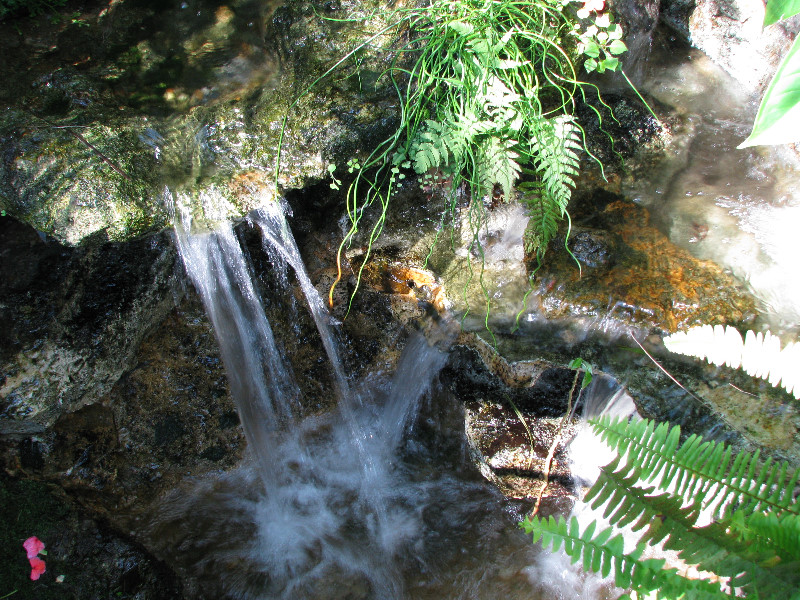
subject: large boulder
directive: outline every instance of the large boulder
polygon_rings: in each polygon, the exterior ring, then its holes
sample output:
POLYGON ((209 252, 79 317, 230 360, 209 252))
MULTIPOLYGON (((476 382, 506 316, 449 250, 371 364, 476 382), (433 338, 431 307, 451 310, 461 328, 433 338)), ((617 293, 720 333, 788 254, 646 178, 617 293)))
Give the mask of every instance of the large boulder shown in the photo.
POLYGON ((227 4, 207 0, 173 5, 123 2, 50 21, 20 24, 27 33, 18 35, 12 23, 0 23, 0 42, 5 59, 0 67, 0 142, 3 148, 0 166, 0 209, 68 245, 129 239, 170 225, 168 196, 175 194, 212 218, 238 218, 278 193, 326 176, 328 163, 343 162, 378 142, 395 114, 389 101, 394 90, 374 88, 375 73, 382 70, 386 55, 373 50, 392 43, 391 34, 371 39, 372 52, 343 62, 333 77, 323 77, 328 69, 385 26, 380 1, 327 3, 323 14, 317 13, 312 2, 267 3, 244 0, 227 4), (363 22, 348 20, 355 16, 371 17, 363 22))

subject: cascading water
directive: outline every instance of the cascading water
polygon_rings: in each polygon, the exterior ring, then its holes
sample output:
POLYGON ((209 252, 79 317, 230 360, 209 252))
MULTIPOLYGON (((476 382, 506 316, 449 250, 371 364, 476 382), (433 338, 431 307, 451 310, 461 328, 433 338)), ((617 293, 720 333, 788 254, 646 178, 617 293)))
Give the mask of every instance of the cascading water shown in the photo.
MULTIPOLYGON (((251 215, 251 223, 262 231, 265 246, 292 267, 308 301, 330 360, 339 398, 339 412, 299 419, 296 401, 300 392, 276 344, 239 242, 229 224, 218 223, 213 231, 194 232, 183 198, 176 196, 178 245, 188 273, 203 300, 216 333, 253 460, 236 471, 197 482, 168 498, 148 526, 151 537, 160 541, 172 562, 195 582, 197 597, 300 598, 345 597, 406 598, 409 563, 422 570, 445 552, 430 540, 430 529, 458 531, 467 514, 487 529, 498 530, 510 524, 480 508, 497 502, 497 496, 476 479, 446 472, 422 477, 408 462, 424 463, 422 444, 404 446, 404 433, 416 419, 421 400, 445 361, 445 353, 420 334, 412 334, 392 382, 368 389, 354 390, 344 373, 330 316, 308 277, 293 239, 277 204, 251 215)), ((439 346, 446 348, 453 339, 447 328, 436 325, 439 346)), ((455 534, 451 553, 462 547, 455 534)))
POLYGON ((190 233, 192 224, 189 214, 184 210, 175 221, 178 247, 187 271, 202 299, 217 336, 223 360, 226 366, 231 389, 251 452, 257 454, 256 462, 265 481, 275 479, 273 455, 274 449, 274 429, 293 420, 293 406, 298 395, 291 373, 278 352, 271 329, 237 240, 229 223, 222 224, 214 231, 194 235, 190 233))
MULTIPOLYGON (((580 597, 584 579, 569 564, 553 563, 550 554, 532 545, 516 526, 519 516, 479 475, 467 458, 461 408, 434 382, 457 330, 444 319, 434 320, 426 334, 412 333, 390 382, 371 378, 360 383, 349 380, 341 363, 335 325, 308 276, 280 207, 275 203, 250 215, 250 226, 258 228, 275 267, 290 266, 304 292, 331 364, 340 409, 326 414, 303 417, 297 401, 300 391, 275 341, 246 258, 231 224, 217 223, 213 231, 193 232, 184 197, 175 195, 177 241, 187 272, 202 298, 217 335, 252 458, 236 470, 190 482, 166 499, 145 526, 148 536, 188 582, 190 596, 198 598, 498 598, 580 597)), ((277 278, 288 286, 287 276, 277 278)))

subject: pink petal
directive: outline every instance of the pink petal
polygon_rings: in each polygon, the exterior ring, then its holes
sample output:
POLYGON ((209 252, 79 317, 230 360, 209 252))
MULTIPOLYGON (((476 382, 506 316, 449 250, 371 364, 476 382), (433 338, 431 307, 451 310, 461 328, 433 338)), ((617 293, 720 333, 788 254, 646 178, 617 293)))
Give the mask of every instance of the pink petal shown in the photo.
POLYGON ((33 536, 24 541, 23 546, 27 553, 27 558, 31 559, 37 556, 44 548, 45 544, 40 541, 36 536, 33 536))
POLYGON ((29 559, 32 570, 31 569, 30 580, 38 580, 39 578, 46 570, 45 562, 37 557, 34 557, 29 559))

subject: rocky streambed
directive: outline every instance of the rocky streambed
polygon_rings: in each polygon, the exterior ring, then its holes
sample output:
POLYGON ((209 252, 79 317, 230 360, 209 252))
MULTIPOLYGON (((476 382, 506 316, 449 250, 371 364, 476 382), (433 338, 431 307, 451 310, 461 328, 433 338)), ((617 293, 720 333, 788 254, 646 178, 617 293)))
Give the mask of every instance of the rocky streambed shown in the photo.
MULTIPOLYGON (((369 84, 396 40, 380 38, 385 52, 363 57, 359 78, 339 78, 291 103, 355 38, 379 31, 379 21, 364 28, 320 19, 315 8, 333 15, 375 8, 371 3, 210 3, 161 8, 142 2, 115 2, 108 6, 87 6, 11 35, 13 24, 2 24, 5 61, 2 89, 0 203, 6 214, 0 220, 0 492, 7 529, 0 594, 18 589, 19 597, 199 598, 208 592, 176 549, 141 524, 168 499, 208 477, 234 477, 248 454, 214 333, 180 262, 162 198, 166 187, 194 198, 221 196, 227 216, 240 219, 259 202, 273 201, 274 151, 285 110, 292 105, 284 150, 286 206, 309 276, 323 296, 338 274, 334 255, 341 238, 341 197, 327 185, 326 168, 369 146, 392 126, 395 112, 389 91, 369 84), (21 541, 34 534, 48 543, 48 572, 36 588, 27 576, 21 541)), ((799 463, 797 405, 788 395, 744 374, 665 353, 662 335, 702 322, 749 328, 759 324, 758 299, 728 270, 673 243, 661 221, 635 193, 635 184, 693 141, 694 118, 654 99, 658 123, 627 95, 611 89, 609 98, 621 121, 617 134, 626 162, 601 177, 588 160, 573 201, 574 228, 568 243, 581 268, 554 242, 539 270, 524 252, 520 232, 525 216, 513 202, 492 208, 482 234, 486 260, 441 244, 428 256, 444 210, 443 198, 410 180, 393 200, 386 227, 351 303, 366 245, 358 240, 348 252, 332 312, 344 341, 344 363, 353 380, 387 380, 412 332, 454 313, 463 328, 414 427, 442 465, 502 492, 506 501, 487 493, 505 519, 525 513, 540 486, 544 460, 573 386, 575 374, 567 365, 578 356, 595 365, 599 397, 623 385, 643 415, 799 463), (633 337, 693 394, 678 387, 639 349, 633 337), (471 268, 482 269, 482 284, 468 276, 471 268)), ((249 255, 279 346, 292 363, 305 415, 324 415, 336 402, 334 375, 293 276, 288 298, 276 276, 275 258, 263 252, 252 224, 242 221, 236 231, 249 255)), ((555 455, 555 468, 545 504, 549 511, 566 511, 573 501, 575 484, 564 451, 569 429, 555 455)), ((359 581, 335 589, 340 597, 369 597, 369 586, 359 581)), ((662 30, 653 44, 682 44, 674 30, 662 30)), ((662 23, 682 14, 679 3, 663 3, 662 23)), ((456 218, 453 238, 470 236, 466 219, 456 218)), ((419 580, 409 587, 424 598, 419 580)))

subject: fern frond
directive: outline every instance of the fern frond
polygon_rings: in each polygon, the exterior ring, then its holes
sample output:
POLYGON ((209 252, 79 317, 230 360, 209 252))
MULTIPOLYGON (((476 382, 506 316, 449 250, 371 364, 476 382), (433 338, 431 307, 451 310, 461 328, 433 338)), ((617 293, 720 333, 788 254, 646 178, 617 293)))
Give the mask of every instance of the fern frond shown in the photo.
MULTIPOLYGON (((525 185, 525 189, 521 199, 526 207, 529 220, 524 239, 526 253, 535 254, 541 261, 551 240, 557 235, 559 223, 563 216, 560 206, 548 195, 546 190, 540 182, 525 185)), ((521 189, 524 184, 520 184, 521 189)))
POLYGON ((507 198, 511 193, 514 185, 520 174, 520 167, 517 161, 518 155, 513 149, 513 143, 507 139, 492 136, 484 138, 479 146, 478 177, 482 191, 486 193, 490 193, 495 184, 499 184, 507 198))
POLYGON ((459 164, 470 146, 474 143, 475 136, 485 131, 485 123, 479 120, 473 111, 466 112, 456 117, 447 116, 442 122, 427 120, 410 145, 409 155, 416 173, 425 174, 431 169, 441 169, 452 162, 459 164))
MULTIPOLYGON (((800 560, 800 516, 791 513, 778 515, 772 512, 749 514, 737 509, 726 521, 730 528, 740 539, 751 542, 762 552, 769 552, 778 557, 781 562, 797 564, 800 560)), ((800 575, 800 565, 797 573, 800 575)))
POLYGON ((580 130, 573 117, 565 114, 551 119, 540 118, 532 129, 532 135, 529 143, 534 164, 544 184, 548 197, 558 205, 562 217, 567 208, 578 170, 581 145, 580 130))
POLYGON ((743 341, 740 333, 733 327, 703 325, 670 335, 664 338, 665 347, 672 352, 709 360, 707 361, 720 366, 725 365, 734 368, 742 368, 751 376, 767 379, 771 385, 776 386, 780 384, 796 398, 800 398, 800 344, 790 343, 781 349, 780 339, 768 333, 748 331, 743 341))
POLYGON ((423 174, 447 164, 449 159, 449 152, 443 136, 444 127, 435 121, 429 120, 425 122, 425 128, 418 132, 417 136, 410 146, 410 156, 416 173, 423 174))
POLYGON ((627 453, 627 461, 637 469, 637 475, 645 482, 654 482, 662 489, 685 497, 698 498, 704 508, 712 508, 718 513, 730 505, 752 512, 761 510, 788 511, 800 515, 800 500, 793 499, 793 490, 800 477, 800 468, 788 478, 788 464, 769 461, 759 469, 759 453, 740 453, 732 460, 732 449, 722 444, 703 440, 693 435, 679 448, 680 429, 663 424, 657 426, 651 421, 628 422, 604 416, 592 421, 596 433, 613 449, 621 455, 627 453))
POLYGON ((642 558, 646 549, 645 544, 638 544, 632 552, 625 554, 622 535, 611 536, 611 530, 603 529, 595 536, 596 522, 591 523, 582 533, 575 517, 568 524, 563 517, 555 518, 551 516, 546 519, 526 518, 521 525, 526 532, 533 535, 533 542, 541 541, 542 546, 546 548, 550 546, 556 551, 563 546, 573 563, 582 560, 584 569, 599 572, 604 578, 614 572, 615 585, 625 589, 631 589, 640 594, 647 594, 658 589, 658 597, 669 598, 679 598, 683 597, 707 600, 729 598, 718 585, 704 580, 689 580, 681 577, 674 568, 664 568, 664 559, 642 558))
POLYGON ((629 527, 635 532, 644 530, 639 542, 654 545, 663 542, 664 549, 677 551, 680 558, 690 564, 697 565, 700 570, 731 578, 736 587, 742 587, 764 574, 755 560, 749 543, 730 539, 724 527, 714 524, 704 527, 696 527, 700 511, 700 502, 695 502, 685 505, 683 498, 670 493, 654 494, 653 486, 645 488, 637 487, 639 479, 635 468, 627 463, 620 468, 621 456, 602 469, 599 478, 589 491, 585 499, 595 509, 604 506, 603 516, 617 527, 629 527))

